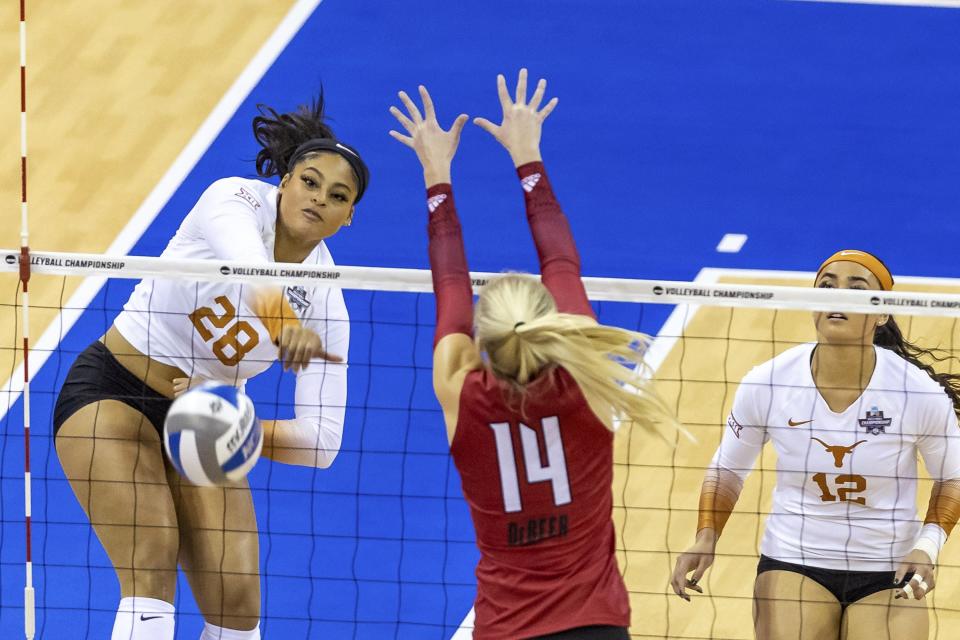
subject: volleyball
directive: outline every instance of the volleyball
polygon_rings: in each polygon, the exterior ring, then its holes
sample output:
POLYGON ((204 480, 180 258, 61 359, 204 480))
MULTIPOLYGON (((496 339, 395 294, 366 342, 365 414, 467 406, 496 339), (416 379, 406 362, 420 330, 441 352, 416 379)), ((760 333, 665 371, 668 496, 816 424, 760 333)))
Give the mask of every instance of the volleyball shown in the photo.
POLYGON ((208 385, 189 390, 174 400, 164 422, 164 443, 166 454, 178 472, 192 483, 201 486, 216 486, 243 479, 251 470, 259 458, 262 447, 262 428, 255 416, 253 404, 249 397, 234 387, 225 385, 208 385))

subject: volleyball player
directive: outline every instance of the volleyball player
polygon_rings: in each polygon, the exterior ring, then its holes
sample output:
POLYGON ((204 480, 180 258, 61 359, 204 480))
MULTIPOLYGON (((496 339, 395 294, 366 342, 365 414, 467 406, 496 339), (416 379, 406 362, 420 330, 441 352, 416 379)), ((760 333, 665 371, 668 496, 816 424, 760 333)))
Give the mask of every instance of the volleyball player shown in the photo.
POLYGON ((636 373, 616 362, 613 357, 639 364, 644 335, 597 324, 580 279, 580 263, 568 224, 554 196, 539 150, 542 123, 558 103, 556 97, 540 108, 546 85, 541 79, 528 103, 526 94, 527 70, 521 70, 514 101, 508 94, 503 76, 497 78, 504 119, 499 126, 481 118, 474 122, 495 137, 510 153, 526 198, 527 217, 540 259, 542 276, 504 275, 485 284, 474 312, 470 281, 450 181, 450 168, 467 115, 460 115, 448 132, 439 128, 430 96, 422 86, 423 114, 404 92, 399 94, 407 113, 390 108, 408 135, 392 131, 392 136, 415 150, 424 170, 429 214, 429 251, 437 304, 437 322, 434 347, 434 388, 442 408, 453 459, 461 475, 463 492, 471 510, 481 556, 477 570, 475 639, 559 638, 582 639, 628 638, 629 598, 615 558, 611 487, 614 414, 626 416, 651 430, 656 419, 666 417, 666 410, 636 373), (633 394, 618 383, 628 381, 642 392, 633 394))
MULTIPOLYGON (((278 360, 296 372, 295 420, 263 420, 263 456, 283 463, 329 467, 340 447, 345 409, 349 324, 341 290, 329 287, 260 287, 222 282, 197 283, 157 278, 140 282, 107 333, 80 354, 70 370, 57 401, 54 422, 58 456, 68 479, 116 570, 122 596, 113 630, 112 640, 166 640, 174 638, 174 592, 179 561, 206 622, 201 640, 249 640, 259 638, 260 590, 257 523, 247 482, 225 488, 200 488, 182 480, 162 454, 162 426, 178 381, 215 381, 238 386, 278 360)), ((312 106, 281 114, 263 106, 253 122, 254 134, 261 147, 255 164, 260 177, 280 176, 279 187, 260 180, 229 178, 218 180, 205 191, 165 249, 162 257, 333 265, 325 240, 349 223, 368 183, 368 170, 356 150, 337 140, 324 120, 322 95, 312 106)))
MULTIPOLYGON (((794 347, 749 372, 739 386, 720 446, 707 472, 701 492, 696 543, 678 559, 672 578, 673 591, 689 601, 686 589, 703 592, 698 582, 713 561, 716 544, 744 483, 765 442, 772 441, 778 457, 772 510, 766 522, 754 591, 755 632, 758 638, 792 639, 837 638, 853 639, 927 638, 928 622, 924 598, 934 587, 937 556, 960 514, 960 434, 956 417, 960 410, 959 376, 935 372, 928 362, 938 357, 907 342, 891 316, 815 312, 817 342, 794 347), (935 484, 922 525, 916 512, 918 452, 935 484)), ((885 265, 871 254, 847 249, 834 254, 821 265, 815 283, 817 287, 890 290, 894 280, 885 265)))

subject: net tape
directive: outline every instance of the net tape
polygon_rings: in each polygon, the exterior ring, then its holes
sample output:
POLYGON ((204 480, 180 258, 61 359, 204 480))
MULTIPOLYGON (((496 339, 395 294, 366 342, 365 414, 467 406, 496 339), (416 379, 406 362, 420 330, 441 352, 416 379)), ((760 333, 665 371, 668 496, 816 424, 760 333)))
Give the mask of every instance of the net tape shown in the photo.
MULTIPOLYGON (((40 251, 30 251, 31 272, 35 274, 125 278, 167 278, 286 285, 316 285, 323 282, 345 289, 427 292, 432 290, 430 270, 351 266, 319 267, 295 264, 223 261, 40 251)), ((598 301, 641 302, 668 304, 706 304, 716 306, 815 311, 834 311, 960 317, 960 294, 895 291, 887 291, 718 283, 706 283, 660 280, 584 277, 583 281, 589 298, 598 301)), ((3 249, 0 272, 18 272, 20 255, 18 250, 3 249)), ((471 276, 475 292, 498 273, 473 272, 471 276)))

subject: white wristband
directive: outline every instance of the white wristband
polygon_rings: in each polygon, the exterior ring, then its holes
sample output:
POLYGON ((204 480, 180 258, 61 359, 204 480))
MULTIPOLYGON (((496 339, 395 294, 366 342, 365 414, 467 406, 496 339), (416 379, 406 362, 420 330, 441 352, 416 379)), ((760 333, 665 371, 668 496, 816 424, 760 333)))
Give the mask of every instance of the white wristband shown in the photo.
POLYGON ((914 546, 914 550, 919 550, 924 552, 931 558, 931 563, 935 565, 940 551, 947 538, 946 532, 938 525, 930 523, 924 525, 921 531, 918 539, 914 546))

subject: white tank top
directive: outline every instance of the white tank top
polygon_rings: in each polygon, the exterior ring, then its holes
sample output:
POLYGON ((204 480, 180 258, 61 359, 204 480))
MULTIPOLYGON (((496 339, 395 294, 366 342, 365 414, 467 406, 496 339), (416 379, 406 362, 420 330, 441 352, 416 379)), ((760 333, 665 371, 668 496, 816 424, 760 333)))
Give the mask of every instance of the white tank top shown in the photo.
POLYGON ((887 349, 876 347, 876 368, 863 395, 842 413, 832 412, 813 382, 810 365, 814 344, 805 344, 791 349, 750 371, 740 384, 714 464, 743 476, 752 468, 765 442, 771 441, 778 455, 772 508, 761 544, 761 553, 778 560, 822 568, 858 571, 888 571, 914 547, 922 524, 916 509, 919 453, 934 480, 960 479, 960 431, 951 401, 942 388, 924 372, 887 349))

